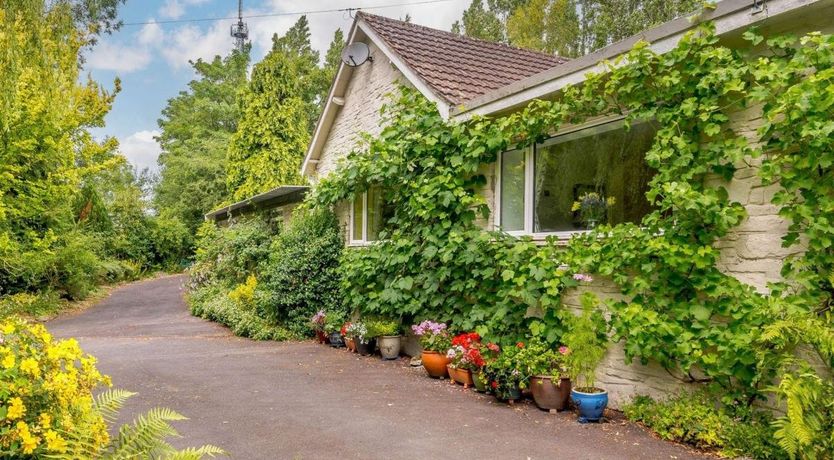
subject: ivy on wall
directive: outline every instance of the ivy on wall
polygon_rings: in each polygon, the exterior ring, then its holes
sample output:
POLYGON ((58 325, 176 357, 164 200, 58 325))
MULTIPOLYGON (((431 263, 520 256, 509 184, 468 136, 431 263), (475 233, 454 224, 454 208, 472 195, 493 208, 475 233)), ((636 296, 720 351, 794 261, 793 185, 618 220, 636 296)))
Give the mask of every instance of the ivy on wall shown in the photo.
POLYGON ((343 286, 349 304, 365 312, 449 321, 458 329, 477 329, 483 336, 510 341, 524 335, 542 335, 555 343, 570 324, 560 296, 577 284, 571 275, 587 271, 611 277, 625 299, 608 301, 612 337, 623 342, 627 358, 658 362, 682 380, 710 382, 723 390, 725 401, 749 404, 769 389, 786 398, 790 410, 777 435, 787 452, 834 443, 823 420, 834 413, 834 392, 830 377, 813 372, 812 362, 834 365, 834 337, 830 315, 834 257, 834 123, 834 38, 814 33, 800 40, 786 35, 765 41, 754 29, 744 34, 752 50, 732 49, 721 45, 709 22, 688 33, 673 50, 659 55, 642 42, 604 73, 589 76, 581 86, 569 87, 553 100, 535 101, 521 111, 499 119, 477 118, 459 123, 444 122, 431 104, 414 91, 405 89, 384 113, 385 129, 362 149, 349 153, 336 172, 319 182, 310 198, 312 205, 329 207, 377 184, 395 210, 381 241, 363 250, 348 251, 342 262, 343 286), (638 224, 602 226, 560 248, 553 239, 543 246, 529 240, 481 230, 475 221, 489 212, 480 191, 486 182, 481 167, 495 161, 499 152, 541 141, 564 125, 617 114, 625 116, 624 124, 648 120, 658 131, 645 160, 656 172, 646 196, 655 209, 638 224), (719 270, 719 242, 745 219, 745 207, 730 199, 725 185, 749 159, 760 159, 762 181, 783 187, 772 201, 791 225, 783 244, 806 249, 785 264, 784 281, 771 286, 771 294, 762 294, 719 270), (732 114, 760 106, 765 122, 760 131, 761 142, 752 143, 733 128, 732 114), (797 347, 811 347, 818 360, 797 359, 797 347), (800 367, 813 377, 793 379, 785 378, 800 367), (783 385, 768 388, 779 375, 783 385), (813 411, 823 422, 805 416, 813 411))

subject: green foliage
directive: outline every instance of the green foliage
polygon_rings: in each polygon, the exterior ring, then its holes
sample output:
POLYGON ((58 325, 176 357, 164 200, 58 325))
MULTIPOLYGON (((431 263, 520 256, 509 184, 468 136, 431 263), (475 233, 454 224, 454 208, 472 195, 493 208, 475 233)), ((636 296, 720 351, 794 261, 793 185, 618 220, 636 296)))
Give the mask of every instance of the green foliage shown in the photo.
POLYGON ((250 49, 248 45, 243 52, 233 51, 226 57, 215 56, 211 61, 196 60, 192 65, 197 77, 188 84, 188 88, 169 100, 158 122, 161 132, 159 140, 162 150, 158 160, 160 167, 159 180, 154 187, 153 205, 162 217, 180 219, 193 234, 203 220, 203 216, 216 207, 227 198, 226 181, 226 156, 231 136, 237 130, 241 112, 237 100, 238 93, 245 86, 250 49))
POLYGON ((594 294, 587 292, 581 297, 582 309, 582 314, 570 320, 568 331, 562 337, 562 341, 571 351, 567 358, 567 366, 569 370, 570 376, 577 386, 582 382, 582 388, 588 389, 595 388, 595 371, 604 356, 607 347, 608 339, 605 321, 597 307, 599 302, 594 294))
POLYGON ((308 333, 308 321, 319 309, 324 309, 329 313, 346 313, 340 291, 338 267, 343 248, 343 240, 336 217, 331 211, 296 212, 291 222, 271 243, 268 258, 261 265, 262 286, 259 290, 258 310, 261 316, 285 325, 297 334, 308 333))
POLYGON ((192 285, 196 287, 215 282, 227 285, 235 285, 245 282, 248 276, 254 273, 261 263, 269 259, 271 239, 280 231, 257 216, 238 223, 234 223, 228 227, 217 227, 211 222, 206 222, 198 231, 195 262, 190 271, 192 285))
POLYGON ((602 47, 629 37, 653 26, 694 11, 703 4, 703 0, 642 0, 620 1, 592 0, 487 0, 487 9, 481 0, 472 2, 463 13, 461 21, 453 23, 452 32, 463 33, 470 37, 507 43, 514 46, 572 57, 582 56, 602 47))
POLYGON ((217 322, 229 327, 235 335, 251 338, 255 340, 269 340, 282 341, 296 339, 298 335, 257 315, 251 306, 243 305, 229 298, 227 289, 220 285, 214 284, 190 291, 187 300, 193 315, 217 322))
POLYGON ((524 344, 520 342, 516 345, 505 346, 496 356, 495 359, 488 361, 483 371, 489 385, 494 394, 501 399, 513 399, 519 389, 523 389, 528 387, 529 383, 528 377, 522 374, 521 370, 522 366, 518 359, 520 354, 523 352, 524 344))
MULTIPOLYGON (((74 228, 73 206, 85 177, 117 164, 121 159, 114 156, 115 140, 107 139, 100 143, 93 139, 89 128, 102 125, 105 114, 109 111, 114 95, 105 91, 96 82, 80 79, 78 59, 80 49, 90 43, 88 31, 77 29, 71 2, 65 1, 52 2, 28 1, 24 2, 5 2, 0 12, 0 115, 0 250, 0 293, 44 289, 50 280, 72 284, 57 286, 76 295, 87 291, 83 277, 95 278, 95 272, 85 276, 78 267, 73 273, 57 273, 61 268, 74 268, 66 263, 72 256, 65 247, 67 243, 80 247, 66 235, 74 228)), ((77 258, 89 267, 86 251, 77 258)))
MULTIPOLYGON (((709 22, 687 33, 674 49, 659 55, 642 42, 601 74, 589 75, 581 86, 568 87, 549 101, 534 101, 524 109, 499 119, 475 118, 458 123, 445 123, 431 104, 411 90, 403 90, 393 106, 387 109, 383 132, 349 155, 337 171, 318 183, 310 199, 313 207, 330 207, 372 187, 379 187, 394 210, 382 240, 361 251, 349 251, 342 262, 343 284, 347 302, 364 312, 416 320, 428 318, 451 322, 454 329, 477 330, 482 336, 508 343, 527 334, 544 336, 549 343, 573 342, 573 319, 560 304, 563 291, 576 285, 571 275, 582 272, 603 275, 619 286, 622 296, 606 302, 611 339, 623 343, 627 360, 655 361, 683 380, 707 382, 721 394, 722 404, 747 407, 770 391, 783 398, 789 413, 776 421, 783 446, 798 457, 816 458, 830 446, 830 427, 817 421, 816 413, 826 418, 831 386, 831 312, 834 227, 830 221, 832 201, 830 88, 834 65, 834 37, 814 33, 801 40, 776 36, 766 42, 775 52, 759 59, 720 44, 709 22), (476 219, 488 216, 479 189, 486 183, 481 167, 495 162, 497 153, 541 141, 565 124, 577 125, 595 117, 625 115, 624 126, 646 119, 658 129, 645 159, 656 172, 645 196, 654 209, 637 224, 602 226, 559 247, 554 240, 543 246, 479 229, 476 219), (726 183, 752 160, 760 163, 764 183, 778 182, 786 189, 773 198, 792 227, 783 244, 789 247, 808 241, 784 267, 785 283, 774 283, 769 294, 759 292, 719 269, 720 244, 746 217, 744 206, 730 199, 726 183), (734 130, 732 115, 761 106, 767 124, 761 129, 766 151, 734 130)), ((744 37, 755 44, 765 40, 751 30, 744 37)), ((601 329, 581 328, 590 338, 601 329)))
POLYGON ((555 350, 552 346, 538 337, 534 337, 524 343, 524 347, 517 353, 516 360, 518 368, 522 375, 528 382, 531 377, 540 376, 553 376, 558 377, 563 374, 566 378, 567 360, 571 355, 564 355, 555 350))
POLYGON ((688 444, 701 448, 718 450, 724 455, 733 457, 740 456, 749 456, 759 459, 773 459, 784 458, 785 454, 774 442, 772 429, 767 416, 749 414, 733 417, 725 409, 718 407, 703 390, 693 393, 681 393, 662 401, 656 401, 647 396, 639 396, 623 407, 624 413, 630 420, 640 422, 665 439, 688 444))
POLYGON ((399 336, 401 332, 399 322, 391 320, 381 319, 373 319, 366 321, 367 333, 368 337, 393 336, 399 336))

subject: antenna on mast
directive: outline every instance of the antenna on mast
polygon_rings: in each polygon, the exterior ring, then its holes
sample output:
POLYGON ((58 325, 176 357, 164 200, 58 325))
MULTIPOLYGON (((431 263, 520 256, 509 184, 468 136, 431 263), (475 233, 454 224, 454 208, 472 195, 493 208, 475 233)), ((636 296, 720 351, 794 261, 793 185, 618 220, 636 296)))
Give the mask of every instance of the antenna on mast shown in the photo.
POLYGON ((238 22, 232 25, 231 28, 230 34, 235 40, 235 46, 239 52, 242 52, 244 49, 245 42, 248 37, 248 28, 247 24, 243 22, 242 17, 242 0, 238 0, 238 22))

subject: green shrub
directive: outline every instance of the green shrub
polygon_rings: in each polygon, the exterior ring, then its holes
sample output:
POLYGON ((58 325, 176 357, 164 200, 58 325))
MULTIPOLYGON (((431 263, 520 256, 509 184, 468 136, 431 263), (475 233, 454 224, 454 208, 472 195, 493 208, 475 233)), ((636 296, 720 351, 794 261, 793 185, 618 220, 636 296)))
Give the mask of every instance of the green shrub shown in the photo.
POLYGON ((59 297, 54 291, 45 291, 47 292, 34 294, 30 293, 18 293, 3 297, 0 297, 0 318, 7 318, 14 315, 33 317, 49 316, 58 312, 64 304, 59 297))
POLYGON ((279 233, 279 229, 267 223, 259 217, 254 217, 241 222, 235 223, 228 227, 216 227, 212 222, 207 222, 198 230, 195 262, 190 271, 192 286, 197 287, 213 282, 219 282, 229 285, 239 284, 245 281, 249 274, 254 273, 260 264, 269 257, 271 240, 279 233))
POLYGON ((758 459, 768 459, 785 458, 786 454, 776 445, 769 417, 762 413, 747 410, 734 416, 729 414, 727 410, 713 402, 705 392, 681 393, 664 401, 657 401, 647 396, 639 396, 623 407, 624 413, 630 420, 640 422, 664 439, 685 443, 700 448, 715 449, 728 456, 747 456, 758 459))
POLYGON ((290 224, 271 244, 269 259, 261 265, 263 284, 259 287, 258 310, 261 316, 285 325, 296 334, 309 334, 308 320, 320 309, 328 310, 328 314, 345 314, 340 289, 339 262, 344 244, 335 215, 329 210, 298 212, 290 224))
POLYGON ((62 240, 62 244, 54 252, 54 261, 50 271, 51 285, 69 299, 78 300, 86 298, 102 280, 104 272, 101 260, 97 253, 100 249, 100 245, 89 235, 84 234, 79 231, 69 232, 62 240))
POLYGON ((218 285, 209 285, 193 291, 188 295, 187 300, 193 315, 217 322, 230 328, 235 335, 260 340, 271 340, 282 341, 296 339, 297 335, 285 328, 276 325, 260 317, 256 313, 239 302, 232 299, 227 291, 218 285))

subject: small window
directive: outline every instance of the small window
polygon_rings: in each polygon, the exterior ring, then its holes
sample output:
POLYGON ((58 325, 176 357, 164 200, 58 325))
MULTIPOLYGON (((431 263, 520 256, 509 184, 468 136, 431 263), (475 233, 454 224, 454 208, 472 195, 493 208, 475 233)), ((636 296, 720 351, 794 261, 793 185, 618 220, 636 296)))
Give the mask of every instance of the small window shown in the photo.
POLYGON ((382 191, 377 187, 373 187, 366 192, 356 196, 353 202, 351 216, 351 242, 356 243, 360 243, 374 241, 378 240, 381 232, 385 229, 385 225, 389 219, 393 216, 393 208, 384 202, 382 191))
POLYGON ((524 233, 547 234, 587 230, 601 224, 617 224, 627 222, 639 222, 652 208, 645 195, 654 172, 645 162, 644 155, 651 147, 656 130, 648 123, 639 123, 626 130, 621 120, 595 126, 552 138, 525 151, 521 160, 518 151, 504 153, 501 158, 499 178, 499 204, 500 228, 510 232, 521 229, 524 233))
POLYGON ((501 157, 500 168, 500 218, 499 226, 505 232, 524 231, 524 222, 525 164, 525 150, 518 150, 504 153, 501 157))

